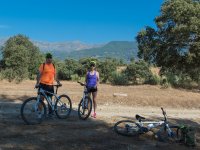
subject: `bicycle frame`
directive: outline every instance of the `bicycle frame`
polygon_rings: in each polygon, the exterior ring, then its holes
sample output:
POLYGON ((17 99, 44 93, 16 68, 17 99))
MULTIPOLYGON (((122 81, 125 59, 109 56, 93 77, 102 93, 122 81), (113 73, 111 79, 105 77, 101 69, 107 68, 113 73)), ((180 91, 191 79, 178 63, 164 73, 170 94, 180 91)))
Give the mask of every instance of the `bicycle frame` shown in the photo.
POLYGON ((139 128, 146 127, 149 129, 146 131, 148 131, 159 126, 162 126, 164 130, 166 130, 169 136, 172 136, 172 131, 169 126, 166 115, 166 113, 162 107, 161 109, 164 117, 164 121, 144 121, 140 120, 135 122, 139 128), (154 125, 152 126, 147 126, 151 124, 152 124, 154 125), (145 125, 146 123, 146 126, 145 125))
MULTIPOLYGON (((87 107, 87 100, 85 104, 85 101, 86 99, 85 98, 86 96, 90 96, 90 92, 89 94, 87 87, 86 88, 86 84, 79 82, 78 83, 83 86, 84 86, 83 97, 82 96, 83 101, 83 105, 84 103, 87 107)), ((84 108, 84 105, 83 106, 84 108)))
POLYGON ((59 86, 55 85, 57 88, 56 87, 56 92, 54 93, 52 93, 43 89, 42 89, 40 86, 38 90, 37 101, 35 105, 35 109, 37 109, 37 107, 40 102, 41 97, 44 97, 49 105, 50 105, 53 111, 55 111, 55 100, 59 99, 58 98, 57 93, 58 87, 59 86), (53 102, 53 98, 52 100, 49 96, 48 97, 46 93, 50 94, 55 97, 54 101, 53 102))

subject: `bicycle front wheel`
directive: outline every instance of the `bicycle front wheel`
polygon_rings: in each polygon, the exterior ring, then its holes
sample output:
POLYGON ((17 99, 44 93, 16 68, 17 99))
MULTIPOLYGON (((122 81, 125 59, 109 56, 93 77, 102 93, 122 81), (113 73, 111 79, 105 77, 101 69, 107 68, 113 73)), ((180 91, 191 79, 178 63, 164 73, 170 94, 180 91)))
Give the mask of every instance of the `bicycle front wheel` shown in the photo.
POLYGON ((78 107, 78 115, 80 119, 85 120, 90 116, 92 109, 92 101, 90 97, 86 96, 85 99, 81 99, 81 100, 78 107))
POLYGON ((180 141, 181 137, 182 137, 181 133, 179 129, 181 127, 177 126, 169 126, 169 128, 170 128, 172 132, 169 134, 166 128, 166 127, 161 128, 157 133, 158 134, 156 134, 159 141, 164 142, 176 142, 180 141))
POLYGON ((134 121, 128 120, 124 120, 117 122, 114 126, 114 131, 119 134, 125 136, 136 136, 140 134, 140 129, 134 121))
POLYGON ((63 119, 68 118, 70 114, 72 109, 72 105, 71 100, 67 95, 61 95, 61 97, 60 95, 56 101, 55 108, 56 111, 55 112, 57 116, 59 119, 63 119))
POLYGON ((30 98, 24 101, 21 107, 21 116, 25 123, 29 125, 32 125, 41 123, 44 118, 45 118, 46 114, 46 107, 43 101, 37 102, 37 98, 35 97, 31 97, 33 98, 30 98))

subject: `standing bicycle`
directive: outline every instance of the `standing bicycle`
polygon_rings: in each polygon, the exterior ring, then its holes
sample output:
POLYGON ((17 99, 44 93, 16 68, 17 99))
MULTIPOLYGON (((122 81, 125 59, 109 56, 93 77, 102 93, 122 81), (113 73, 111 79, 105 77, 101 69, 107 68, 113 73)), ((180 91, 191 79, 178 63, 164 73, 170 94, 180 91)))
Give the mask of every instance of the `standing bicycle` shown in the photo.
POLYGON ((38 124, 42 122, 42 120, 44 120, 47 115, 47 111, 46 106, 47 103, 49 108, 50 106, 53 115, 55 111, 56 116, 60 119, 64 119, 68 117, 70 115, 72 107, 72 104, 70 99, 69 96, 65 95, 65 94, 58 96, 57 94, 58 88, 62 86, 63 85, 58 82, 58 84, 56 85, 52 85, 56 87, 56 92, 54 93, 52 93, 43 89, 43 88, 39 86, 38 89, 38 93, 37 97, 32 97, 24 101, 21 107, 21 116, 25 123, 30 125, 34 124, 38 124))
POLYGON ((145 121, 145 118, 141 116, 137 115, 136 116, 136 121, 130 120, 124 120, 117 122, 114 126, 114 131, 121 135, 126 136, 136 136, 142 134, 144 134, 150 131, 154 131, 151 129, 154 129, 159 128, 159 129, 155 134, 156 137, 161 141, 175 141, 180 140, 181 135, 181 132, 179 132, 179 126, 170 126, 167 120, 166 113, 163 108, 161 108, 164 118, 164 120, 158 121, 145 121))
POLYGON ((86 84, 79 82, 78 83, 82 86, 84 86, 83 96, 78 106, 78 115, 80 119, 85 120, 90 116, 92 109, 92 101, 90 96, 90 92, 89 94, 86 84))

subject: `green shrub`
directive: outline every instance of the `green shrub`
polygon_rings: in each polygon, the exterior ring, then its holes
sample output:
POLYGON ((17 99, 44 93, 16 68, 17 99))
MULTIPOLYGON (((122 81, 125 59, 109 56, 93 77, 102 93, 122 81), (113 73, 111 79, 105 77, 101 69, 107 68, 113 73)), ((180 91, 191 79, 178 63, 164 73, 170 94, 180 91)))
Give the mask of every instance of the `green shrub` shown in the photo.
POLYGON ((145 82, 145 84, 156 85, 158 85, 160 82, 160 78, 156 75, 151 75, 145 82))
POLYGON ((114 85, 128 85, 129 81, 128 83, 128 79, 125 74, 119 73, 113 73, 111 79, 111 83, 114 85))

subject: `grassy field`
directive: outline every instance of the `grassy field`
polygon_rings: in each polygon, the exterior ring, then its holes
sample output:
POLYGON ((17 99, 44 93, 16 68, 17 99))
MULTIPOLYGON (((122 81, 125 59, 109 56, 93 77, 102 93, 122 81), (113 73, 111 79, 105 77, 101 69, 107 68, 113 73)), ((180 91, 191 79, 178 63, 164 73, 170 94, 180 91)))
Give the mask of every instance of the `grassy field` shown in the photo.
MULTIPOLYGON (((137 107, 138 106, 152 106, 159 107, 164 106, 162 107, 179 108, 189 108, 200 109, 200 92, 196 91, 180 89, 176 89, 170 88, 164 89, 159 86, 144 85, 134 86, 113 86, 104 84, 100 84, 98 91, 98 104, 117 104, 137 107), (114 96, 114 93, 121 94, 125 94, 128 96, 114 96)), ((34 88, 35 81, 25 81, 19 84, 11 83, 5 81, 1 81, 0 84, 1 89, 0 94, 1 101, 8 101, 19 100, 23 101, 25 97, 36 96, 37 92, 34 88)), ((64 81, 62 82, 63 86, 59 89, 58 93, 62 94, 63 93, 68 94, 71 98, 73 103, 78 103, 82 95, 83 88, 79 84, 75 82, 70 82, 64 81)))

